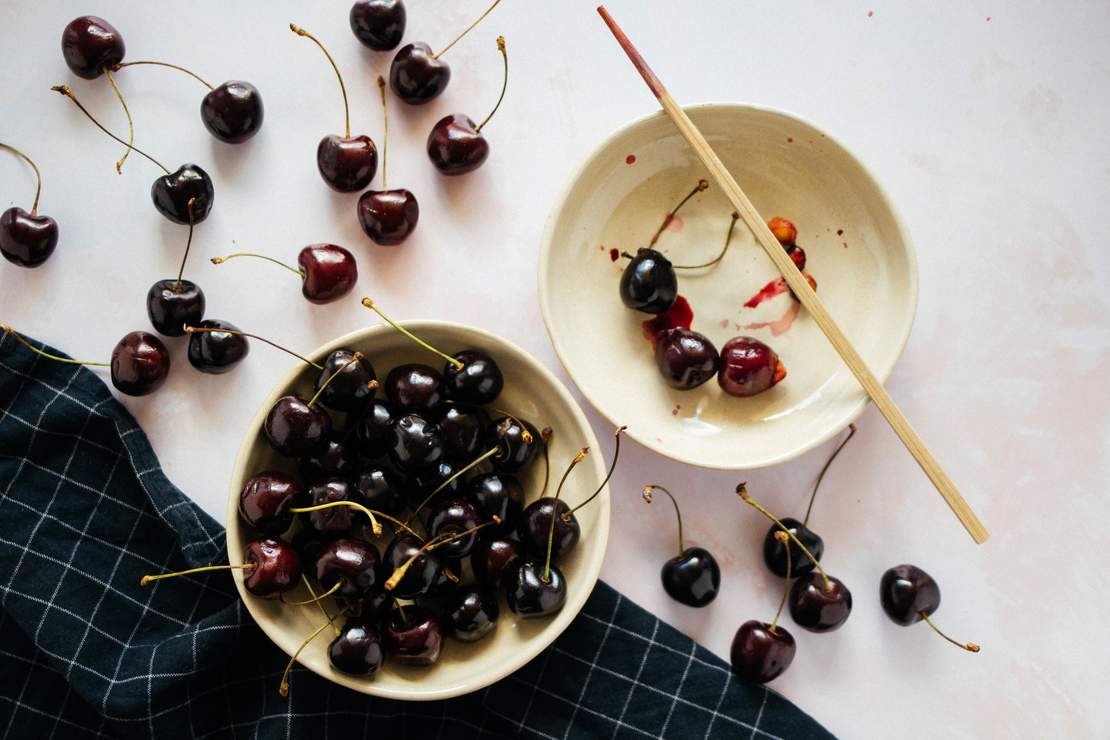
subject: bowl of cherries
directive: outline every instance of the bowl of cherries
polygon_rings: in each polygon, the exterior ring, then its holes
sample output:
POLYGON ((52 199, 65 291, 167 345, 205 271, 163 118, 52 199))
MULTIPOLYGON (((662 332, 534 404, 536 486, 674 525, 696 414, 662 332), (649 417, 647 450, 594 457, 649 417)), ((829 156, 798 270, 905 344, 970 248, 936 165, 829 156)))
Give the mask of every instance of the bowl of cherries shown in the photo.
MULTIPOLYGON (((364 693, 404 700, 442 699, 483 688, 527 663, 562 632, 583 606, 598 577, 608 535, 609 511, 606 466, 584 413, 553 375, 522 349, 487 332, 450 322, 422 321, 394 324, 367 298, 363 301, 387 322, 338 338, 306 357, 265 400, 244 441, 232 476, 227 529, 229 560, 244 604, 267 635, 297 663, 331 680, 364 693)), ((289 670, 282 690, 297 680, 297 671, 289 670)))
MULTIPOLYGON (((630 437, 665 456, 697 466, 733 470, 763 467, 791 459, 842 431, 864 408, 868 398, 849 371, 667 117, 660 111, 623 127, 601 144, 585 161, 553 208, 542 242, 539 272, 540 307, 557 355, 586 398, 609 420, 628 425, 630 437)), ((906 343, 917 304, 916 260, 908 235, 879 183, 850 152, 817 127, 790 114, 748 105, 707 103, 686 110, 752 200, 787 253, 807 278, 878 378, 887 378, 906 343)))

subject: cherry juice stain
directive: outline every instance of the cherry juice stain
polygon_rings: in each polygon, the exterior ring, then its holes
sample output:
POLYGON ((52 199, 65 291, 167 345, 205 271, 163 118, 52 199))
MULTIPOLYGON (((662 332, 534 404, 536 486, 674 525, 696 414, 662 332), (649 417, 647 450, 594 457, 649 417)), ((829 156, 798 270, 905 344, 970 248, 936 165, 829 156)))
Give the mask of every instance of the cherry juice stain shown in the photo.
POLYGON ((616 262, 620 257, 620 253, 618 249, 614 248, 609 248, 609 256, 612 262, 616 262))
POLYGON ((868 18, 873 17, 874 13, 874 11, 873 10, 869 10, 867 14, 867 16, 868 18))
POLYGON ((794 138, 792 137, 787 137, 786 141, 787 141, 788 144, 790 144, 794 143, 794 138))
POLYGON ((678 294, 673 305, 666 311, 651 319, 642 322, 642 330, 644 337, 654 345, 663 333, 673 328, 681 328, 690 329, 694 316, 691 306, 684 296, 678 294))
POLYGON ((781 294, 789 291, 789 287, 784 278, 780 277, 770 281, 765 285, 743 304, 745 308, 755 308, 765 301, 781 294))
POLYGON ((676 404, 672 409, 671 414, 672 412, 672 416, 677 416, 680 409, 681 409, 681 405, 680 404, 676 404))
POLYGON ((844 230, 842 229, 837 229, 836 234, 838 236, 843 236, 844 232, 844 230))
POLYGON ((634 154, 630 154, 626 156, 625 161, 627 165, 632 165, 638 160, 634 154))
POLYGON ((747 330, 770 329, 773 336, 780 336, 789 330, 799 314, 801 306, 797 301, 791 301, 789 306, 781 317, 772 321, 755 322, 746 324, 736 324, 737 330, 747 330))

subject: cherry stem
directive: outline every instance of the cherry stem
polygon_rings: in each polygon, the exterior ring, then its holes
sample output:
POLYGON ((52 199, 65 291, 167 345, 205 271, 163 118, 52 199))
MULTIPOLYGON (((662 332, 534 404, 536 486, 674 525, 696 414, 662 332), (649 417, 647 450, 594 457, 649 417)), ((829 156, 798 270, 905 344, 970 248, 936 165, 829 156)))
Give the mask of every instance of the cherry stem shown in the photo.
POLYGON ((438 59, 452 47, 491 13, 501 0, 496 0, 469 26, 445 47, 440 51, 434 55, 433 59, 438 59))
POLYGON ((322 632, 329 626, 333 624, 332 620, 330 619, 313 632, 304 640, 291 657, 286 666, 283 672, 279 688, 279 694, 283 697, 287 697, 289 692, 289 684, 288 677, 301 652, 322 632))
POLYGON ((111 71, 117 71, 125 67, 140 65, 151 65, 175 69, 188 75, 201 83, 209 90, 214 90, 213 86, 203 78, 190 70, 181 66, 161 61, 140 60, 115 64, 111 67, 111 71))
POLYGON ((116 162, 115 167, 118 174, 122 174, 122 166, 128 157, 133 146, 134 138, 134 129, 132 117, 126 102, 120 90, 115 81, 110 68, 105 67, 103 71, 118 99, 124 111, 127 118, 129 131, 129 139, 126 150, 120 159, 116 162))
POLYGON ((372 531, 376 537, 381 534, 382 530, 377 518, 384 519, 407 531, 419 539, 425 539, 401 521, 381 511, 369 508, 356 502, 341 500, 305 507, 295 507, 288 510, 293 513, 307 513, 342 506, 354 508, 366 514, 370 520, 372 531))
MULTIPOLYGON (((349 366, 364 359, 364 355, 360 352, 356 351, 349 360, 342 365, 337 371, 332 374, 322 383, 320 387, 307 403, 310 408, 313 405, 331 382, 345 370, 349 366)), ((377 381, 371 381, 373 387, 377 387, 377 381)))
POLYGON ((547 541, 546 557, 543 575, 540 579, 545 583, 550 582, 550 570, 553 546, 555 523, 558 516, 558 504, 563 486, 571 471, 585 458, 589 451, 589 447, 582 447, 569 464, 560 481, 552 505, 552 512, 547 541))
POLYGON ((546 427, 541 430, 542 453, 544 462, 544 483, 541 492, 541 498, 545 495, 548 488, 549 482, 550 465, 549 456, 549 444, 550 440, 553 435, 553 429, 550 427, 546 427))
POLYGON ((344 82, 338 67, 329 52, 317 38, 295 24, 291 23, 289 25, 290 30, 300 36, 309 38, 320 48, 328 60, 336 74, 338 79, 342 94, 345 113, 345 138, 350 139, 349 107, 347 95, 344 82))
POLYGON ((745 483, 740 483, 735 490, 745 503, 750 505, 778 526, 780 530, 786 533, 789 537, 801 550, 814 565, 821 575, 824 583, 824 590, 828 592, 832 591, 832 586, 827 575, 818 560, 802 542, 777 518, 752 498, 748 492, 745 483))
MULTIPOLYGON (((306 588, 313 597, 316 598, 316 593, 312 585, 307 576, 302 573, 301 578, 306 588)), ((321 612, 331 623, 333 618, 322 601, 316 601, 317 605, 321 612)), ((342 632, 333 623, 333 629, 337 637, 342 632)))
POLYGON ((180 290, 184 268, 189 255, 194 228, 194 207, 196 198, 192 197, 187 201, 188 223, 188 232, 187 243, 174 288, 175 292, 180 290))
POLYGON ((210 262, 215 265, 218 265, 235 258, 244 257, 252 257, 268 261, 284 268, 304 279, 305 275, 303 271, 277 259, 269 256, 251 252, 235 252, 221 257, 214 257, 210 258, 210 262))
POLYGON ((770 633, 775 633, 776 627, 786 602, 787 596, 791 586, 790 582, 792 573, 792 558, 789 544, 789 538, 788 534, 781 530, 774 533, 774 538, 785 546, 787 566, 782 596, 773 620, 769 627, 770 633))
POLYGON ((300 606, 307 605, 319 602, 335 593, 344 585, 345 581, 341 578, 327 591, 317 596, 313 591, 311 599, 298 601, 286 601, 283 597, 280 599, 283 604, 289 606, 300 606))
POLYGON ((533 440, 533 436, 524 423, 511 413, 502 409, 495 407, 491 407, 491 411, 506 418, 518 426, 522 429, 521 438, 526 444, 531 444, 533 440))
POLYGON ((68 364, 109 367, 111 362, 104 362, 80 361, 51 354, 44 351, 32 345, 15 331, 11 326, 4 324, 0 324, 0 331, 11 336, 18 342, 37 354, 51 360, 68 364))
POLYGON ((465 365, 462 362, 442 352, 395 322, 387 316, 380 310, 372 299, 368 297, 364 297, 361 302, 363 306, 372 310, 379 315, 382 319, 396 330, 424 348, 438 355, 449 363, 454 365, 457 369, 461 369, 465 365))
POLYGON ((382 191, 387 189, 388 136, 388 119, 385 88, 386 82, 383 76, 379 75, 377 79, 381 100, 383 116, 382 162, 382 191))
POLYGON ((430 552, 443 545, 474 533, 490 525, 500 524, 501 520, 499 516, 493 515, 491 520, 461 532, 442 535, 426 542, 400 566, 394 570, 383 586, 386 591, 392 591, 403 578, 414 561, 423 554, 430 552))
POLYGON ((238 569, 243 570, 253 570, 256 566, 252 563, 238 564, 240 565, 228 564, 212 565, 199 567, 176 572, 166 573, 154 575, 144 575, 140 580, 139 587, 146 587, 150 582, 159 580, 209 571, 238 569))
POLYGON ((803 526, 807 526, 811 512, 818 490, 825 475, 832 463, 843 449, 856 433, 856 425, 852 422, 849 426, 849 433, 845 439, 840 443, 827 460, 820 472, 817 478, 810 497, 803 522, 803 526))
POLYGON ((0 148, 10 151, 27 162, 33 170, 36 178, 36 189, 31 211, 31 217, 37 216, 37 209, 41 192, 41 183, 42 181, 41 174, 37 166, 31 158, 20 150, 8 144, 0 143, 0 148))
POLYGON ((618 461, 620 453, 620 442, 622 433, 628 428, 625 425, 617 428, 614 435, 616 441, 614 455, 606 476, 596 490, 585 500, 571 509, 565 512, 560 515, 564 522, 569 522, 570 518, 575 512, 588 504, 597 497, 607 484, 612 476, 618 461))
POLYGON ((696 269, 709 267, 721 261, 727 252, 731 242, 736 222, 739 218, 739 214, 733 211, 731 218, 723 248, 717 256, 708 262, 696 265, 673 265, 674 269, 696 269))
POLYGON ((499 97, 495 105, 491 111, 475 129, 476 132, 480 132, 498 110, 504 98, 507 89, 508 73, 508 61, 505 40, 503 36, 497 37, 497 47, 503 58, 503 83, 499 97))
POLYGON ((677 519, 678 529, 678 553, 680 557, 685 550, 683 534, 683 522, 681 512, 676 500, 669 490, 662 486, 657 484, 650 484, 645 486, 642 491, 642 497, 645 502, 649 504, 653 503, 653 492, 656 490, 662 491, 671 501, 674 507, 677 519))
POLYGON ((700 179, 697 184, 685 197, 681 199, 673 209, 667 213, 662 222, 653 236, 649 243, 649 248, 654 246, 663 232, 671 223, 680 210, 694 195, 707 189, 709 183, 704 179, 700 179))
POLYGON ((495 454, 501 449, 500 446, 494 446, 459 470, 439 484, 412 512, 405 523, 411 522, 418 512, 426 505, 441 491, 465 473, 495 454))
POLYGON ((70 99, 86 117, 104 133, 114 140, 139 154, 163 170, 165 174, 169 175, 170 171, 158 161, 142 150, 124 141, 106 128, 82 105, 68 85, 63 84, 52 86, 51 90, 57 92, 70 99))
POLYGON ((280 350, 300 360, 306 364, 318 370, 324 370, 323 366, 305 357, 266 338, 250 333, 235 329, 219 327, 201 327, 191 326, 186 324, 183 328, 185 333, 224 333, 251 338, 260 341, 280 350))
POLYGON ((918 614, 936 633, 949 642, 961 648, 970 652, 976 653, 980 652, 981 648, 977 643, 963 643, 956 640, 945 633, 934 623, 926 612, 922 611, 918 614))

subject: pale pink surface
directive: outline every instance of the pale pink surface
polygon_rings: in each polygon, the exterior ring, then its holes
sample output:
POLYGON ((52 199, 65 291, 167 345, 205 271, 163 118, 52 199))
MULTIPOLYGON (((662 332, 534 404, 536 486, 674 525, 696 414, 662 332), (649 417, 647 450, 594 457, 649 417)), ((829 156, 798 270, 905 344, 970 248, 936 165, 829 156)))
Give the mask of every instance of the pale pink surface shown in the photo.
MULTIPOLYGON (((888 387, 993 532, 989 543, 974 547, 873 409, 827 479, 813 522, 826 539, 826 564, 851 587, 856 609, 843 631, 819 637, 797 630, 798 656, 789 672, 772 685, 845 738, 887 735, 894 724, 904 737, 1095 737, 1110 724, 1101 657, 1110 653, 1101 618, 1110 609, 1110 587, 1097 567, 1110 544, 1110 9, 1103 4, 916 5, 667 3, 614 0, 608 7, 681 101, 745 100, 798 111, 843 139, 885 184, 917 245, 921 302, 913 335, 888 387), (941 623, 962 639, 978 640, 984 652, 974 657, 940 642, 924 627, 896 628, 876 605, 877 580, 883 568, 911 560, 941 582, 941 623)), ((455 74, 443 100, 415 110, 393 105, 389 182, 417 193, 423 216, 414 238, 393 251, 374 249, 354 218, 355 196, 338 196, 322 186, 313 161, 313 147, 341 123, 338 94, 318 59, 297 57, 289 19, 322 34, 343 70, 353 99, 352 126, 380 140, 374 76, 387 69, 388 55, 369 55, 348 34, 345 8, 272 2, 259 23, 259 10, 227 3, 219 8, 220 23, 207 23, 202 54, 192 37, 167 31, 183 21, 150 3, 114 2, 109 15, 136 54, 192 65, 210 79, 241 78, 258 85, 266 101, 266 121, 260 135, 238 149, 213 142, 195 110, 203 89, 175 72, 137 68, 119 76, 136 118, 137 141, 171 166, 195 160, 216 178, 217 206, 197 232, 187 276, 207 292, 210 314, 306 350, 377 319, 354 301, 317 308, 302 301, 296 280, 261 265, 211 267, 204 260, 236 244, 290 259, 308 242, 333 241, 351 249, 361 261, 359 293, 371 295, 396 317, 453 318, 503 334, 535 354, 566 380, 543 331, 536 298, 536 250, 549 206, 581 157, 616 127, 651 110, 654 103, 587 2, 551 5, 542 15, 526 3, 503 3, 484 26, 450 52, 455 74), (449 109, 483 116, 500 86, 493 39, 504 33, 512 56, 512 82, 504 106, 486 131, 493 147, 486 166, 465 178, 443 180, 426 164, 422 141, 431 125, 449 109), (247 21, 258 33, 244 37, 237 29, 247 21)), ((46 89, 70 77, 56 49, 59 29, 82 9, 8 0, 4 9, 25 42, 0 71, 0 87, 18 110, 8 117, 5 138, 37 159, 46 177, 40 209, 61 224, 61 241, 54 257, 37 271, 0 264, 0 317, 75 356, 104 357, 122 333, 147 326, 145 290, 154 280, 175 275, 185 234, 151 209, 148 186, 157 172, 131 157, 121 178, 111 170, 120 150, 46 89)), ((603 577, 654 612, 724 656, 735 628, 747 618, 770 618, 778 598, 778 583, 762 567, 758 546, 766 526, 732 494, 737 476, 685 468, 630 445, 614 481, 614 527, 603 577), (722 561, 724 593, 706 610, 692 610, 667 600, 658 583, 658 568, 674 547, 674 521, 668 508, 642 504, 638 489, 648 481, 668 485, 686 506, 688 540, 712 549, 722 561)), ((287 359, 258 345, 244 365, 225 377, 194 373, 179 341, 171 341, 176 365, 159 395, 124 401, 148 431, 170 477, 214 515, 222 518, 232 459, 258 403, 288 368, 287 359)), ((832 442, 789 464, 747 475, 750 491, 778 512, 798 514, 832 442)), ((409 27, 431 40, 451 37, 474 13, 466 3, 409 3, 409 27)), ((126 125, 108 85, 82 82, 76 92, 118 132, 126 125)), ((28 204, 34 184, 14 161, 4 165, 5 205, 28 204)), ((612 431, 588 408, 600 438, 612 431)), ((215 20, 215 10, 197 9, 194 19, 215 20)))

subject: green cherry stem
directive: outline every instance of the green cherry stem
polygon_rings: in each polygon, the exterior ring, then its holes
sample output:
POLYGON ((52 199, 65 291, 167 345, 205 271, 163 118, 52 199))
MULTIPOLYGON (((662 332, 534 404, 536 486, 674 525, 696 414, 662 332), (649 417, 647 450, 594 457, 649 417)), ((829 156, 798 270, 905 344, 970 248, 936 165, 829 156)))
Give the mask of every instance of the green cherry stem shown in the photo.
POLYGON ((228 564, 223 564, 198 567, 181 571, 151 575, 144 575, 140 580, 140 587, 146 587, 150 582, 170 578, 204 572, 220 570, 231 570, 235 569, 244 570, 253 570, 256 566, 252 563, 238 564, 240 565, 228 564))
POLYGON ((320 602, 324 599, 334 594, 345 584, 345 580, 340 578, 335 585, 325 592, 316 596, 314 592, 311 599, 296 601, 286 601, 282 595, 279 595, 279 599, 284 605, 291 606, 302 606, 320 602))
POLYGON ((125 152, 115 165, 117 174, 122 174, 122 166, 133 148, 134 136, 134 130, 133 121, 128 106, 122 93, 114 79, 110 68, 105 67, 103 71, 118 99, 125 113, 128 122, 129 134, 129 138, 125 152))
POLYGON ((856 425, 852 422, 849 426, 849 434, 845 438, 836 448, 827 460, 820 472, 817 478, 809 500, 803 522, 803 526, 807 526, 811 512, 818 490, 825 475, 832 463, 843 449, 856 433, 856 425))
POLYGON ((405 522, 408 523, 441 491, 465 473, 481 463, 495 454, 501 449, 500 446, 494 446, 446 479, 435 488, 412 512, 405 522))
POLYGON ((0 324, 0 331, 11 336, 18 342, 37 354, 51 360, 67 364, 108 367, 112 363, 108 362, 79 361, 55 355, 44 351, 32 345, 10 326, 5 324, 0 324))
MULTIPOLYGON (((327 609, 323 601, 317 601, 316 604, 323 615, 330 623, 334 619, 327 609)), ((302 573, 301 578, 310 595, 315 598, 317 595, 311 583, 305 574, 302 573)), ((333 629, 336 635, 339 636, 341 632, 333 623, 333 629)))
POLYGON ((776 517, 751 497, 746 488, 746 483, 740 483, 735 490, 743 501, 754 508, 777 525, 782 532, 786 533, 789 537, 801 550, 814 565, 821 575, 824 583, 824 589, 827 593, 833 589, 826 573, 818 560, 804 544, 776 517))
POLYGON ((11 152, 26 161, 31 167, 35 175, 36 181, 36 189, 31 211, 31 217, 37 216, 37 209, 40 198, 42 181, 41 174, 36 164, 30 157, 20 150, 8 144, 0 143, 0 148, 4 149, 11 152))
POLYGON ((131 66, 144 65, 152 65, 174 69, 184 73, 190 76, 202 84, 210 91, 214 89, 212 85, 199 75, 184 67, 166 62, 145 60, 134 61, 119 63, 110 67, 111 71, 118 71, 123 68, 131 66))
POLYGON ((289 23, 289 27, 291 31, 300 36, 309 38, 317 45, 324 54, 331 65, 337 76, 341 90, 343 100, 345 120, 345 138, 350 139, 349 104, 345 85, 341 74, 334 60, 326 48, 315 36, 293 23, 289 23))
POLYGON ((388 139, 388 118, 385 87, 386 87, 386 82, 383 76, 378 75, 377 82, 379 89, 382 107, 383 121, 382 156, 382 190, 387 190, 388 139))
MULTIPOLYGON (((322 383, 320 387, 307 403, 310 408, 313 405, 331 382, 345 370, 349 366, 364 359, 364 355, 360 352, 356 351, 349 360, 340 367, 337 371, 332 374, 322 383)), ((373 385, 373 387, 377 387, 377 381, 370 381, 373 385)))
POLYGON ((576 506, 560 515, 564 522, 568 522, 574 513, 588 504, 597 497, 607 484, 612 476, 619 459, 621 442, 621 436, 628 426, 621 426, 616 429, 614 436, 615 438, 615 449, 613 458, 606 476, 594 492, 587 498, 576 506))
POLYGON ((220 327, 198 327, 185 324, 183 328, 184 332, 188 334, 197 333, 225 333, 254 339, 262 342, 280 350, 300 360, 304 363, 318 370, 324 370, 323 366, 307 358, 264 337, 251 333, 235 329, 220 327))
POLYGON ((498 110, 504 98, 507 89, 508 73, 508 63, 505 39, 502 35, 497 38, 497 47, 503 58, 503 83, 499 97, 494 107, 490 112, 475 129, 476 132, 480 132, 498 110))
POLYGON ((731 220, 726 234, 726 238, 722 249, 716 257, 709 261, 701 264, 693 265, 673 265, 673 269, 696 269, 709 267, 721 261, 727 252, 731 242, 736 222, 739 218, 738 212, 733 212, 731 216, 731 220))
POLYGON ((210 262, 215 265, 218 265, 233 259, 241 257, 251 257, 265 260, 278 265, 294 273, 303 279, 305 275, 303 271, 286 263, 269 256, 251 252, 235 252, 227 255, 210 258, 210 262))
MULTIPOLYGON (((490 520, 465 531, 442 535, 426 542, 407 560, 392 573, 383 586, 386 591, 392 591, 398 585, 412 564, 420 555, 430 552, 443 545, 474 533, 484 528, 501 522, 501 518, 495 515, 490 520)), ((453 578, 450 580, 458 580, 453 578)))
POLYGON ((463 368, 463 363, 437 349, 391 319, 380 310, 372 299, 368 297, 364 297, 361 302, 363 306, 372 310, 387 323, 396 330, 420 346, 439 356, 459 369, 463 368))
POLYGON ((375 536, 380 536, 382 532, 382 527, 377 517, 384 518, 399 525, 416 535, 402 523, 378 511, 369 508, 357 502, 345 500, 340 500, 304 507, 293 507, 287 510, 292 513, 309 513, 336 507, 350 507, 362 512, 368 517, 371 523, 371 530, 375 536))
POLYGON ((186 247, 174 287, 175 292, 180 291, 184 268, 188 258, 192 242, 194 227, 194 208, 196 197, 192 197, 187 201, 188 223, 188 234, 186 247))
POLYGON ((157 166, 167 175, 171 174, 167 168, 144 151, 124 141, 106 128, 82 105, 68 85, 63 84, 52 86, 51 90, 57 92, 70 99, 93 124, 109 137, 139 154, 157 166))
POLYGON ((980 652, 981 648, 977 643, 963 643, 956 640, 945 633, 935 624, 926 612, 922 611, 918 614, 936 633, 949 642, 961 648, 970 652, 976 653, 980 652))
POLYGON ((653 492, 657 490, 663 492, 671 501, 674 507, 677 519, 678 533, 678 553, 680 558, 685 549, 683 534, 683 523, 680 509, 675 498, 667 488, 657 484, 650 484, 643 487, 642 492, 642 497, 645 502, 649 504, 653 503, 653 492))
POLYGON ((546 557, 543 574, 540 579, 545 583, 550 582, 550 572, 553 544, 557 507, 563 487, 570 473, 586 456, 589 452, 589 447, 582 447, 569 464, 560 481, 552 505, 552 514, 547 541, 546 557))
POLYGON ((791 586, 792 564, 788 533, 781 530, 774 533, 774 538, 785 546, 787 566, 782 596, 773 620, 769 627, 770 633, 775 633, 778 622, 787 599, 787 596, 791 586))
POLYGON ((501 0, 495 0, 477 19, 445 47, 433 56, 434 59, 438 59, 444 54, 491 13, 501 0))
POLYGON ((694 195, 707 189, 709 183, 704 179, 700 179, 697 184, 686 196, 682 198, 672 210, 668 212, 649 243, 649 248, 654 246, 665 229, 672 223, 674 218, 680 210, 694 195))
POLYGON ((540 498, 546 495, 549 483, 550 472, 549 449, 549 442, 553 435, 553 429, 550 427, 545 427, 540 431, 543 458, 544 464, 544 483, 541 492, 540 498))

